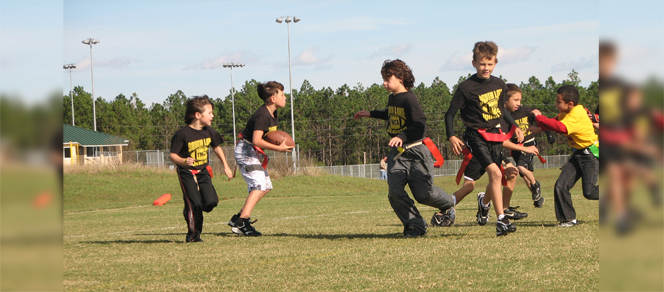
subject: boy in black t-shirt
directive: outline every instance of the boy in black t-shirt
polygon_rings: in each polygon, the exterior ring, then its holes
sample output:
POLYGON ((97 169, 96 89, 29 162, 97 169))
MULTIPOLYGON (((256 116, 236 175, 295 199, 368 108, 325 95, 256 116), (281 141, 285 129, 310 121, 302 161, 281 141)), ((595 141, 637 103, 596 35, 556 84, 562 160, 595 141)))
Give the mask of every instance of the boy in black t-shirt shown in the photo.
MULTIPOLYGON (((507 100, 505 106, 507 111, 510 112, 517 125, 524 133, 524 137, 523 146, 537 146, 537 142, 535 136, 528 129, 535 118, 532 112, 533 108, 521 106, 522 93, 519 87, 514 84, 507 84, 507 100)), ((533 174, 534 168, 533 169, 534 155, 535 154, 512 150, 511 155, 517 165, 520 175, 523 179, 531 193, 535 208, 541 208, 545 200, 541 194, 541 184, 535 178, 533 174)), ((510 141, 517 144, 517 137, 512 137, 510 141)))
POLYGON ((485 192, 478 195, 478 217, 488 217, 489 205, 483 202, 485 193, 494 202, 494 209, 498 218, 496 225, 496 236, 506 235, 517 229, 504 215, 501 187, 502 173, 500 167, 502 160, 502 142, 508 139, 515 132, 519 138, 518 142, 523 141, 523 132, 517 127, 507 135, 502 135, 500 120, 504 116, 511 125, 516 125, 510 115, 505 115, 505 96, 507 89, 504 81, 491 75, 497 62, 498 46, 493 42, 488 41, 476 43, 473 50, 473 58, 472 63, 477 72, 457 87, 445 117, 448 139, 455 154, 461 154, 464 146, 463 141, 455 136, 453 126, 454 115, 461 108, 461 117, 467 128, 464 134, 467 150, 474 157, 489 176, 489 183, 485 192))
POLYGON ((240 133, 241 137, 234 151, 236 162, 248 186, 248 196, 240 212, 232 216, 228 224, 234 233, 249 236, 262 236, 260 232, 256 231, 249 220, 252 211, 257 204, 272 188, 271 180, 266 170, 267 162, 263 149, 267 149, 282 152, 290 151, 295 146, 287 146, 284 141, 279 145, 272 144, 264 140, 266 134, 277 130, 278 122, 277 109, 285 106, 286 100, 283 92, 284 86, 280 83, 273 81, 257 85, 258 94, 265 104, 257 109, 247 122, 246 128, 240 133))
POLYGON ((228 165, 223 151, 220 145, 223 141, 221 135, 211 127, 213 116, 213 106, 208 97, 206 95, 191 98, 186 104, 185 121, 188 125, 181 128, 174 135, 171 142, 170 159, 177 167, 177 172, 183 193, 184 207, 183 214, 187 223, 188 231, 185 242, 203 242, 200 237, 203 223, 203 211, 210 212, 218 203, 218 197, 211 180, 211 169, 208 164, 208 150, 210 146, 223 164, 226 177, 232 178, 232 173, 228 165))
POLYGON ((392 93, 389 97, 386 109, 370 111, 359 111, 354 115, 354 119, 367 118, 377 118, 387 121, 387 131, 391 138, 388 144, 391 148, 387 161, 387 180, 389 188, 388 198, 392 207, 404 226, 404 237, 418 237, 426 234, 427 224, 405 190, 406 183, 408 184, 415 199, 420 203, 437 208, 444 212, 453 207, 454 203, 452 196, 433 184, 433 170, 434 166, 433 157, 429 149, 422 142, 425 137, 426 125, 426 118, 421 108, 419 101, 412 91, 415 80, 409 67, 402 61, 397 59, 393 61, 386 60, 382 66, 381 73, 384 81, 383 86, 392 93))

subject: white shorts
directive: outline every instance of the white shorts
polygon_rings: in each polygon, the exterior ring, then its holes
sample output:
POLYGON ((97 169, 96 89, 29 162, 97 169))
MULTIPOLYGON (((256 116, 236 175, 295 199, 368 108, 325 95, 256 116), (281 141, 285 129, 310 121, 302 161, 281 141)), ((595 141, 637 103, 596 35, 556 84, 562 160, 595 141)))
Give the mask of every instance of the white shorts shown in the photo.
POLYGON ((262 155, 257 153, 251 144, 242 139, 235 148, 234 154, 236 162, 240 169, 242 175, 248 186, 248 193, 255 190, 264 191, 271 190, 273 187, 269 176, 266 170, 262 168, 261 161, 262 155))

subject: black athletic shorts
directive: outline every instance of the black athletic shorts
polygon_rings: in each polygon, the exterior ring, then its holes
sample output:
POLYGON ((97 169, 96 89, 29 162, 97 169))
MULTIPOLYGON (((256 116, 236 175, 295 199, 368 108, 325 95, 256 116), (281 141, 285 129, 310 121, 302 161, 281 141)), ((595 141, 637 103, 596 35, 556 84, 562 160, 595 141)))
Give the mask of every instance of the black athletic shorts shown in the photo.
MULTIPOLYGON (((478 160, 474 156, 468 164, 464 172, 464 178, 468 180, 475 181, 476 181, 481 178, 486 171, 485 168, 482 168, 478 160)), ((511 163, 508 159, 502 155, 501 156, 502 163, 506 164, 511 163)))
MULTIPOLYGON (((525 168, 530 171, 534 171, 533 164, 535 155, 531 153, 527 153, 519 151, 516 151, 512 150, 511 155, 515 162, 517 166, 521 166, 525 168)), ((523 146, 527 147, 532 146, 536 146, 537 144, 535 139, 534 139, 530 142, 524 143, 523 146)))
MULTIPOLYGON (((475 129, 467 128, 464 134, 465 145, 469 150, 477 161, 483 170, 494 162, 497 166, 501 166, 502 156, 502 142, 494 142, 486 141, 475 129)), ((499 133, 499 129, 493 129, 487 132, 499 133)))

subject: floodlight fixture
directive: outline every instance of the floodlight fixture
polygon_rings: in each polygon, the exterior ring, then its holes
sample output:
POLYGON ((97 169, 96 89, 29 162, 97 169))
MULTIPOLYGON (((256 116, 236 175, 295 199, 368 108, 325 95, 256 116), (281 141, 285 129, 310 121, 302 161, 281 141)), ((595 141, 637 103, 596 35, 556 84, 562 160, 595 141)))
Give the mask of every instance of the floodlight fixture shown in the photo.
POLYGON ((90 52, 91 58, 90 62, 91 68, 92 92, 93 117, 93 127, 94 131, 97 131, 96 124, 96 113, 94 87, 93 65, 92 46, 99 43, 101 41, 92 38, 88 38, 88 39, 82 41, 82 43, 90 46, 90 52))
POLYGON ((72 126, 75 126, 74 113, 73 91, 73 86, 72 79, 71 70, 76 68, 76 65, 74 64, 67 64, 63 66, 63 69, 68 69, 70 74, 70 94, 71 108, 71 112, 72 126))
MULTIPOLYGON (((286 17, 287 28, 288 34, 288 50, 289 72, 290 96, 291 118, 291 131, 292 129, 291 135, 294 142, 295 140, 294 116, 293 101, 292 78, 291 58, 290 37, 290 22, 298 23, 301 19, 297 17, 293 16, 293 18, 290 16, 282 16, 276 19, 278 23, 282 23, 283 18, 286 17)), ((296 151, 292 151, 293 166, 296 170, 296 151)))
POLYGON ((277 24, 278 23, 282 23, 283 21, 283 17, 280 17, 276 19, 277 24))

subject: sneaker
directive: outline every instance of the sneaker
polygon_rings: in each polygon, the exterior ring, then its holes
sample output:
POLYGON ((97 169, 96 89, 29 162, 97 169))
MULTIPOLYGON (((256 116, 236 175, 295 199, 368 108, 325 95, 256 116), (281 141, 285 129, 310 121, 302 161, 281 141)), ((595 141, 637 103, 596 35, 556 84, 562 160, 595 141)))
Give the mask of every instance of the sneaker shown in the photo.
POLYGON ((503 236, 516 231, 516 226, 512 223, 510 223, 506 215, 502 220, 497 220, 496 225, 496 236, 503 236))
POLYGON ((404 236, 407 238, 414 238, 426 235, 428 233, 424 230, 422 230, 414 226, 406 226, 404 230, 404 236))
POLYGON ((517 211, 515 210, 520 207, 518 206, 514 207, 509 207, 506 209, 504 209, 504 213, 507 218, 513 220, 519 220, 527 217, 528 215, 529 214, 517 211))
POLYGON ((576 219, 572 219, 574 220, 560 222, 557 226, 558 227, 572 227, 578 224, 577 220, 576 219))
POLYGON ((246 236, 259 236, 263 235, 260 232, 256 231, 249 220, 249 219, 240 218, 235 222, 235 226, 240 232, 240 234, 242 234, 246 236))
POLYGON ((200 237, 192 238, 188 237, 190 236, 186 236, 185 242, 203 242, 203 241, 200 237))
POLYGON ((433 226, 448 227, 454 224, 455 220, 455 211, 454 207, 450 208, 444 212, 439 212, 434 214, 431 220, 431 223, 433 226))
POLYGON ((487 224, 489 216, 489 212, 491 204, 491 201, 486 208, 482 206, 482 202, 485 195, 485 193, 484 192, 480 192, 477 197, 478 201, 478 211, 476 217, 477 217, 477 221, 480 226, 483 226, 487 224))
POLYGON ((532 199, 534 203, 534 206, 538 208, 542 208, 545 200, 542 196, 541 193, 541 185, 539 181, 535 181, 537 182, 531 186, 532 199))

